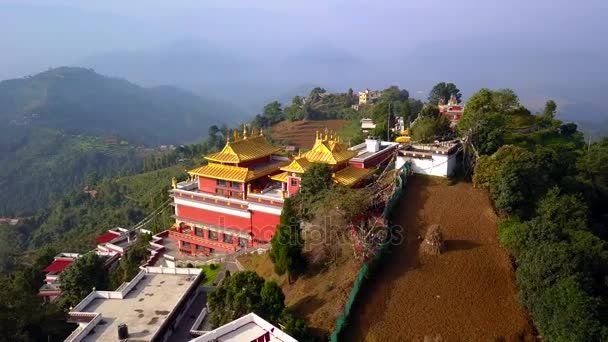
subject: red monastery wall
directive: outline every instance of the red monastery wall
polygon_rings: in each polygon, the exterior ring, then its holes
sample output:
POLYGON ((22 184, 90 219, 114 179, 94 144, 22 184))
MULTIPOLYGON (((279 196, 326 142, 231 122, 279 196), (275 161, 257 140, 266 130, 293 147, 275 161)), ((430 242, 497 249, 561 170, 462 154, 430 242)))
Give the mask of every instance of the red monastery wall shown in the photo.
POLYGON ((187 218, 205 223, 222 227, 237 229, 249 232, 250 230, 250 218, 246 218, 197 208, 176 204, 179 217, 187 218))
POLYGON ((210 193, 215 193, 217 182, 215 179, 205 178, 203 177, 199 177, 199 187, 200 191, 210 193))
POLYGON ((261 212, 256 211, 252 211, 252 232, 255 239, 261 241, 270 241, 272 237, 276 232, 276 227, 280 221, 280 216, 272 214, 261 212))

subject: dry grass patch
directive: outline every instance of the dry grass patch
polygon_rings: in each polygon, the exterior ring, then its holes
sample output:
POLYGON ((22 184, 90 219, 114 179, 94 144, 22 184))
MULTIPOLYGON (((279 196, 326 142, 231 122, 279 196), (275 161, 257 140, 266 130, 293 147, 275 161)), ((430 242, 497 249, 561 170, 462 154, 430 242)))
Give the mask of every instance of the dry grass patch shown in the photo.
POLYGON ((273 265, 268 255, 251 255, 240 257, 239 261, 247 270, 255 272, 266 279, 275 280, 281 287, 285 295, 287 307, 295 312, 298 316, 306 319, 311 329, 318 335, 329 335, 333 330, 336 320, 340 315, 352 288, 354 281, 361 265, 353 258, 351 245, 343 244, 343 251, 334 264, 330 265, 323 269, 310 270, 307 275, 301 276, 290 285, 286 276, 277 276, 273 270, 273 265))

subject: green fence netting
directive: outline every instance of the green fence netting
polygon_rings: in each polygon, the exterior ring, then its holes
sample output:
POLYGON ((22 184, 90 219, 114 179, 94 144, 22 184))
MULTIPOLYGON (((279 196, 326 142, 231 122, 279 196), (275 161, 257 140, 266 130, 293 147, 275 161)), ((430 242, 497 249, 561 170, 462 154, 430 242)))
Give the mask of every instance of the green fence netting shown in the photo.
MULTIPOLYGON (((361 288, 367 278, 369 280, 370 267, 378 264, 384 258, 390 247, 393 233, 390 229, 387 237, 383 244, 370 262, 363 265, 358 274, 344 308, 343 312, 337 320, 334 330, 330 337, 330 341, 337 342, 342 334, 349 321, 352 307, 357 299, 361 288)), ((387 202, 383 211, 382 216, 387 219, 390 226, 391 222, 391 217, 398 204, 404 190, 410 169, 410 164, 405 164, 399 171, 396 177, 396 185, 395 190, 387 202)))

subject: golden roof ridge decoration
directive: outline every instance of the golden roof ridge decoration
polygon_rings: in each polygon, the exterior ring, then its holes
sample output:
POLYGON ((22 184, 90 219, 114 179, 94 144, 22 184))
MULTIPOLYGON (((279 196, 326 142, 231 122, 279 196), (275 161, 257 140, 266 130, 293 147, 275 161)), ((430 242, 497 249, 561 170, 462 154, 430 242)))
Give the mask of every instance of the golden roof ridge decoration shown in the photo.
POLYGON ((235 141, 228 141, 224 147, 220 152, 214 153, 204 156, 205 159, 216 162, 225 163, 237 163, 261 158, 269 156, 281 150, 281 147, 270 145, 262 134, 256 136, 239 139, 238 133, 234 130, 235 141))
POLYGON ((326 128, 323 136, 317 133, 317 137, 315 144, 311 150, 303 154, 302 157, 306 158, 310 162, 316 162, 330 164, 338 164, 347 161, 356 155, 356 152, 348 149, 333 132, 331 132, 326 128))
POLYGON ((292 160, 290 164, 286 166, 281 168, 282 171, 292 172, 299 173, 304 173, 311 165, 310 161, 304 157, 300 156, 299 156, 293 160, 292 160))

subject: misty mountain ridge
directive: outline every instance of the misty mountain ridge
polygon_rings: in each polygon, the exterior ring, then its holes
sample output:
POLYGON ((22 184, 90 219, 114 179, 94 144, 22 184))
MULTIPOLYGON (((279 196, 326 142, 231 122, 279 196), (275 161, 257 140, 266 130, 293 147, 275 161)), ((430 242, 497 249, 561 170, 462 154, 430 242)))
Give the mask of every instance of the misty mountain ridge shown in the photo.
POLYGON ((446 39, 408 46, 389 46, 373 58, 351 47, 347 49, 327 40, 289 45, 278 51, 264 55, 261 51, 271 51, 270 47, 261 43, 257 52, 247 47, 213 43, 206 40, 184 39, 151 48, 132 51, 116 51, 107 54, 93 55, 81 61, 81 65, 94 68, 107 74, 118 75, 149 85, 168 83, 188 89, 197 94, 216 97, 239 106, 251 115, 258 113, 265 103, 293 92, 288 89, 302 89, 305 85, 318 84, 327 89, 345 90, 352 87, 355 91, 367 88, 381 89, 395 83, 423 100, 434 84, 441 81, 449 81, 457 84, 466 98, 481 88, 512 88, 531 109, 541 109, 547 99, 557 100, 559 117, 570 120, 600 121, 605 114, 601 91, 606 83, 602 70, 593 71, 599 60, 598 50, 592 47, 580 48, 579 52, 589 64, 569 53, 560 51, 559 46, 534 49, 535 38, 524 38, 479 36, 479 45, 470 46, 465 49, 456 42, 446 39))
POLYGON ((69 133, 106 136, 117 135, 134 142, 153 145, 184 143, 195 141, 205 136, 209 125, 222 123, 233 124, 243 121, 244 116, 240 110, 230 105, 211 98, 198 96, 188 91, 172 86, 142 87, 123 79, 103 76, 90 69, 71 67, 59 67, 32 76, 0 82, 0 129, 12 126, 25 126, 44 127, 63 130, 69 133))

